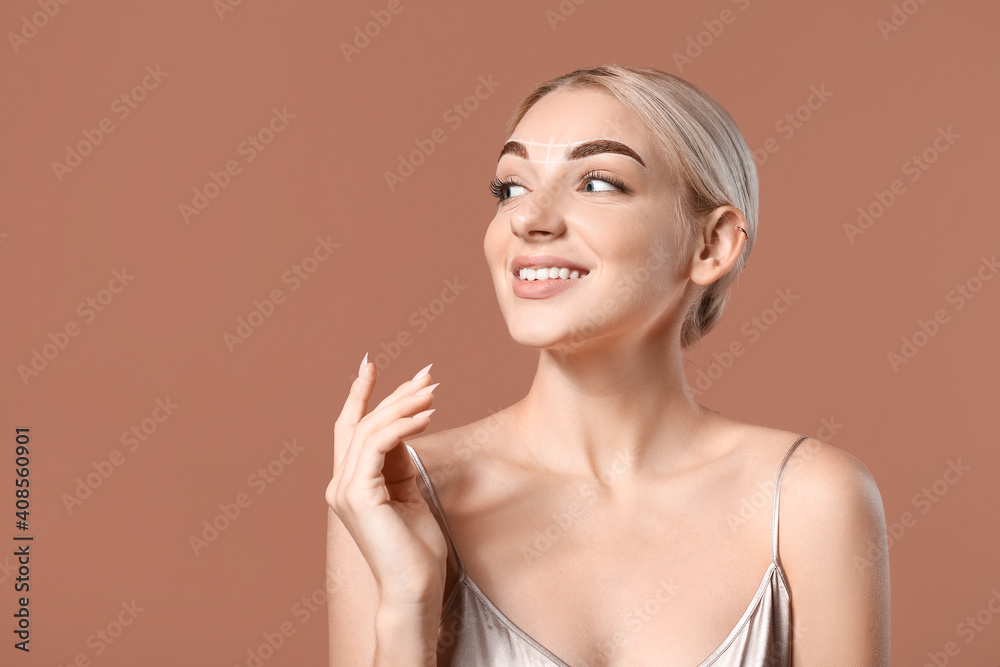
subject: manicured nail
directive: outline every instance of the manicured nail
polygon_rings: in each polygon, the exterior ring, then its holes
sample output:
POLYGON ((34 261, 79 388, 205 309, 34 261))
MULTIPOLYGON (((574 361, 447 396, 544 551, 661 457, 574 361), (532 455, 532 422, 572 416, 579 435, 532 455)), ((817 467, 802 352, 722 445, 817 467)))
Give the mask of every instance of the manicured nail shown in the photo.
POLYGON ((419 419, 428 416, 436 410, 434 409, 429 409, 416 414, 411 417, 414 419, 419 419))
POLYGON ((425 395, 430 393, 441 383, 435 383, 424 388, 416 392, 415 391, 415 395, 425 395))
POLYGON ((417 373, 412 379, 412 381, 415 381, 427 374, 429 370, 433 364, 429 364, 419 371, 417 373))
POLYGON ((368 355, 366 352, 363 359, 361 363, 358 374, 359 378, 363 374, 367 366, 368 362, 368 355))

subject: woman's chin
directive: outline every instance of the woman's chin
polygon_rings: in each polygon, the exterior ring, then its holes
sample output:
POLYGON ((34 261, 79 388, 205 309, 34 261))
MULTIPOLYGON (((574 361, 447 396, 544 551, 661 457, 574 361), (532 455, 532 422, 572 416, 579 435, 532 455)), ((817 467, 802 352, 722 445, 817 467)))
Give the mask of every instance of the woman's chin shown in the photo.
POLYGON ((526 326, 513 326, 509 325, 508 329, 511 337, 515 342, 522 346, 541 349, 553 347, 566 342, 569 338, 568 332, 540 325, 526 326))
POLYGON ((534 326, 508 326, 509 333, 514 341, 522 346, 539 349, 556 349, 566 352, 571 352, 582 348, 588 343, 589 337, 578 332, 574 332, 567 327, 554 328, 550 326, 532 325, 534 326))

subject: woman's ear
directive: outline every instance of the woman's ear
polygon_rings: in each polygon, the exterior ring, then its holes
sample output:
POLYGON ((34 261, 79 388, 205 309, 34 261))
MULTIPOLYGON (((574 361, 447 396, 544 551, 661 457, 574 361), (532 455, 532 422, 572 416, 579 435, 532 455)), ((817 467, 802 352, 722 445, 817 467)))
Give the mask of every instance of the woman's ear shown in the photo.
POLYGON ((747 242, 747 235, 738 228, 747 229, 747 222, 742 212, 736 207, 727 205, 716 209, 705 216, 692 258, 690 279, 698 285, 709 285, 728 273, 737 262, 747 242))

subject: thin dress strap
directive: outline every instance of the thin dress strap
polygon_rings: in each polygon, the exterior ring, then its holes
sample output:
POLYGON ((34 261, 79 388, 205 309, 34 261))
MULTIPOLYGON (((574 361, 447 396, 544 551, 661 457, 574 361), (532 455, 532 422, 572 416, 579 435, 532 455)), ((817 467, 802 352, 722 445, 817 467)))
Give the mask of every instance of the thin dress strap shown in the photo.
POLYGON ((786 453, 778 471, 774 493, 773 508, 772 531, 772 560, 777 564, 779 563, 778 554, 778 524, 780 487, 783 473, 787 462, 793 452, 800 443, 809 437, 803 435, 798 438, 790 447, 786 453))
POLYGON ((422 479, 431 501, 431 508, 443 530, 449 542, 454 555, 461 575, 465 575, 465 568, 447 524, 442 506, 441 506, 429 475, 416 452, 410 445, 404 443, 422 479))

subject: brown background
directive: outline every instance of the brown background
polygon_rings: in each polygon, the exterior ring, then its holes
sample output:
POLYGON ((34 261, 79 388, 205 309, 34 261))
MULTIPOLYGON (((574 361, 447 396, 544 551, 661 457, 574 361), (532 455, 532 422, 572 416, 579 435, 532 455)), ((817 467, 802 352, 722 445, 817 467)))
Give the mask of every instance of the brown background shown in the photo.
POLYGON ((376 400, 430 361, 440 382, 432 431, 466 423, 520 399, 530 383, 537 352, 514 345, 502 320, 482 253, 482 239, 495 207, 487 190, 509 113, 531 85, 574 68, 606 63, 648 65, 679 74, 705 89, 731 112, 754 150, 773 137, 779 149, 761 165, 761 221, 759 241, 723 322, 690 354, 690 381, 736 340, 746 349, 699 399, 729 416, 819 437, 824 418, 839 425, 827 440, 864 460, 878 482, 889 524, 914 516, 891 547, 894 664, 921 666, 953 640, 960 651, 947 664, 989 666, 1000 663, 1000 616, 967 641, 955 626, 983 609, 1000 584, 996 425, 1000 280, 989 281, 960 309, 946 297, 1000 247, 993 201, 997 175, 997 7, 979 1, 713 2, 563 4, 564 21, 549 25, 558 1, 475 4, 409 2, 348 64, 341 47, 387 3, 245 2, 222 14, 210 0, 164 3, 69 2, 34 33, 22 23, 43 10, 37 1, 13 0, 0 9, 2 91, 2 424, 0 554, 14 552, 14 427, 31 428, 31 657, 12 649, 13 556, 0 556, 0 663, 63 666, 82 653, 96 665, 247 665, 249 654, 284 623, 296 630, 264 665, 325 665, 325 607, 306 618, 301 598, 323 592, 326 509, 323 493, 331 472, 331 428, 364 352, 377 355, 404 331, 413 343, 382 359, 376 400), (276 288, 286 301, 231 353, 222 337, 276 288), (448 138, 392 192, 383 176, 438 127, 448 138), (187 224, 178 209, 233 159, 241 171, 187 224), (897 178, 906 191, 853 243, 844 230, 897 178), (243 492, 252 502, 198 555, 188 541, 243 492), (61 182, 52 167, 105 118, 115 127, 61 182), (894 370, 888 359, 940 308, 949 318, 909 362, 894 370), (318 236, 340 245, 296 291, 281 276, 313 251, 318 236), (76 308, 123 268, 135 278, 90 322, 76 308), (18 370, 71 321, 81 328, 37 375, 23 381, 18 370), (133 452, 119 438, 168 398, 179 407, 133 452), (275 107, 295 116, 250 163, 237 147, 267 124, 275 107), (99 656, 87 640, 134 600, 143 611, 99 656), (904 170, 906 161, 932 147, 940 127, 960 136, 915 182, 904 170), (64 498, 117 449, 121 465, 70 512, 64 498), (813 85, 834 94, 788 138, 775 124, 808 100, 813 85), (475 91, 480 75, 500 84, 457 129, 442 116, 475 91), (448 279, 468 287, 423 330, 409 318, 439 296, 448 279), (167 74, 123 120, 113 101, 142 83, 148 65, 167 74), (248 479, 293 440, 304 450, 262 489, 248 479), (782 289, 800 297, 755 340, 748 333, 782 289), (953 485, 939 480, 933 503, 913 502, 958 460, 970 469, 953 485), (689 63, 674 60, 698 35, 707 46, 689 63), (727 8, 734 19, 710 40, 707 26, 727 8), (9 32, 32 34, 14 50, 9 32), (882 35, 895 10, 899 29, 882 35))

